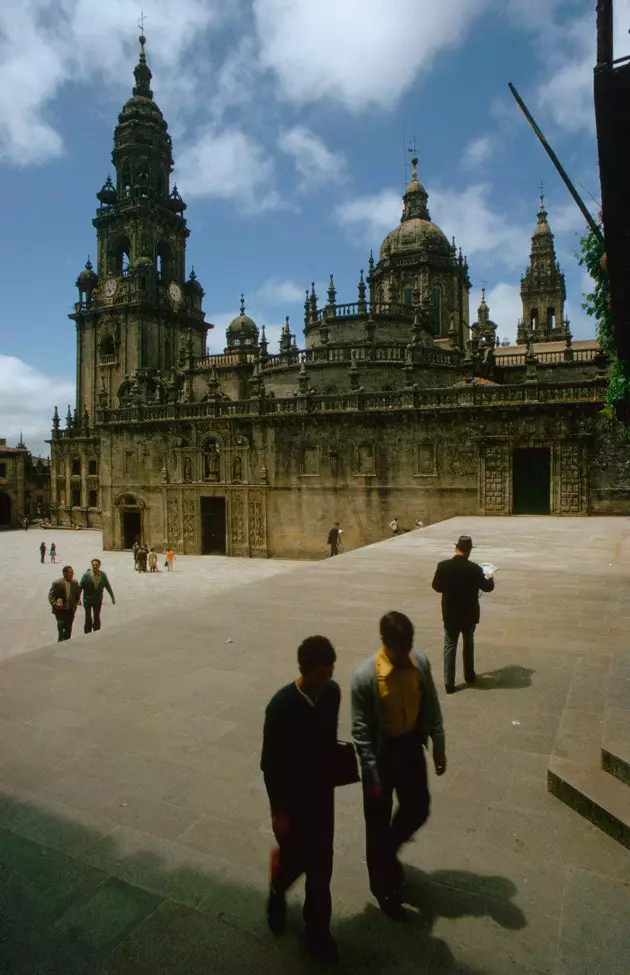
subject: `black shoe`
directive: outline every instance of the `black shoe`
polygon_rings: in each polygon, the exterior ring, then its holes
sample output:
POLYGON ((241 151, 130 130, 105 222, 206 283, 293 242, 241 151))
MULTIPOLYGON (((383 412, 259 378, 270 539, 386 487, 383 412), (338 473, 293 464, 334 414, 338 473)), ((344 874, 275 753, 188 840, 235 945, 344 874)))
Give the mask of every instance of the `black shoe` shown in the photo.
POLYGON ((286 926, 286 901, 284 892, 276 891, 271 885, 269 892, 266 909, 268 925, 273 934, 278 936, 284 933, 286 926))
POLYGON ((455 693, 456 687, 455 689, 455 685, 445 685, 445 691, 447 694, 451 694, 455 693))
POLYGON ((470 677, 466 677, 465 679, 467 684, 471 685, 475 683, 476 681, 476 675, 474 672, 470 677))
POLYGON ((384 897, 378 898, 379 907, 385 915, 394 920, 400 921, 406 919, 407 913, 397 892, 384 897))
POLYGON ((306 939, 307 947, 309 952, 314 959, 324 964, 335 964, 339 959, 339 951, 335 940, 330 932, 320 935, 309 934, 307 931, 306 939))

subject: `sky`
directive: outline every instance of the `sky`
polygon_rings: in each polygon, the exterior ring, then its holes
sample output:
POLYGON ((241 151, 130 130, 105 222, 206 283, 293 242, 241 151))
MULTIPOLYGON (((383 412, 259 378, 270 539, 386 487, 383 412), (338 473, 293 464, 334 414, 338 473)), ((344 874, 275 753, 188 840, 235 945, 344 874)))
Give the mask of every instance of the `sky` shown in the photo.
MULTIPOLYGON (((111 150, 117 115, 132 89, 141 2, 154 95, 168 122, 174 145, 175 179, 188 206, 188 268, 193 265, 204 288, 210 351, 223 351, 226 325, 238 313, 240 292, 245 292, 247 311, 267 332, 273 352, 286 314, 302 344, 304 290, 314 281, 322 299, 332 271, 339 301, 354 301, 360 271, 399 219, 414 139, 432 219, 461 246, 470 263, 472 321, 483 284, 500 337, 514 338, 521 307, 518 284, 527 263, 542 181, 559 260, 567 277, 567 312, 575 338, 591 337, 594 328, 580 306, 589 282, 575 260, 585 222, 507 88, 513 81, 593 212, 597 212, 599 191, 592 97, 595 32, 595 0, 354 0, 123 0, 4 0, 0 10, 0 434, 13 444, 22 432, 30 449, 45 452, 53 408, 74 404, 75 326, 67 317, 77 296, 75 281, 89 254, 95 256, 95 195, 112 169, 111 150)), ((630 0, 616 0, 618 57, 629 53, 630 0)))

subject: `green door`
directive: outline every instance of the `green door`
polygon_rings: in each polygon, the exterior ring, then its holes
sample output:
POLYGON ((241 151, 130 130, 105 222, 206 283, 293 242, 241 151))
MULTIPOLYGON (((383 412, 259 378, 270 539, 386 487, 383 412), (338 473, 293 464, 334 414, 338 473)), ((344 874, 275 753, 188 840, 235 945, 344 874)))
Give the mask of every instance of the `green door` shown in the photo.
POLYGON ((523 514, 538 515, 550 513, 551 474, 550 467, 550 450, 546 448, 519 448, 514 451, 513 458, 513 514, 523 514))

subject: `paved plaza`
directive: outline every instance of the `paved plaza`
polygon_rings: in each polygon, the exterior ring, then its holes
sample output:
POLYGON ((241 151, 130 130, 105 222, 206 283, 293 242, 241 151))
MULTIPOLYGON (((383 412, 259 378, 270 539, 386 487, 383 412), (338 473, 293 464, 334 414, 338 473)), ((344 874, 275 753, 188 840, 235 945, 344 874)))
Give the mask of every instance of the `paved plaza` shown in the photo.
MULTIPOLYGON (((341 736, 349 736, 348 686, 353 668, 378 648, 377 618, 390 608, 409 613, 433 665, 444 712, 449 766, 444 778, 429 777, 433 800, 431 818, 402 855, 408 869, 411 908, 409 921, 398 925, 382 916, 367 892, 360 787, 338 790, 332 928, 340 946, 342 975, 526 975, 627 975, 630 970, 630 852, 547 793, 547 765, 578 662, 604 674, 612 650, 630 646, 630 519, 459 518, 327 560, 303 564, 182 557, 173 576, 136 576, 128 553, 103 554, 119 602, 105 609, 103 631, 58 645, 45 598, 55 567, 39 565, 40 532, 0 535, 0 613, 0 891, 0 972, 24 975, 276 975, 316 971, 299 944, 301 888, 292 893, 289 931, 275 940, 263 921, 271 831, 266 798, 258 769, 263 711, 272 691, 295 676, 295 649, 303 637, 317 632, 330 636, 338 652, 337 678, 343 690, 341 736), (443 695, 439 598, 430 588, 435 563, 453 553, 453 542, 462 531, 475 539, 474 559, 498 565, 495 593, 483 596, 477 655, 478 685, 443 695)), ((96 533, 55 536, 61 561, 82 570, 101 543, 96 533)), ((584 708, 575 734, 590 735, 594 714, 584 708)))

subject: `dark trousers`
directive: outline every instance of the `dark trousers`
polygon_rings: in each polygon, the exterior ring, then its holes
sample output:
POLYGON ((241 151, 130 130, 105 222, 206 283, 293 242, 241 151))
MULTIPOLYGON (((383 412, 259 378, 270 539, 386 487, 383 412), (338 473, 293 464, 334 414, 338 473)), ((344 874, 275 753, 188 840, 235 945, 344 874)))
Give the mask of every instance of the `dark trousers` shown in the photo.
POLYGON ((338 555, 338 546, 335 544, 331 544, 330 549, 330 557, 338 555))
POLYGON ((464 677, 466 681, 473 681, 475 676, 474 653, 474 636, 476 624, 463 625, 450 623, 445 625, 444 642, 444 680, 446 688, 454 686, 456 678, 456 657, 458 640, 461 632, 463 644, 463 657, 464 677))
POLYGON ((400 866, 397 859, 397 852, 427 820, 430 807, 425 756, 421 739, 416 731, 390 740, 378 765, 383 793, 379 799, 372 798, 364 789, 364 811, 366 827, 366 856, 371 892, 378 898, 390 895, 400 882, 400 866), (394 791, 398 801, 398 806, 392 818, 394 791))
POLYGON ((40 559, 42 564, 44 564, 45 560, 45 551, 40 551, 40 559))
POLYGON ((100 630, 101 626, 100 614, 102 606, 102 602, 90 604, 84 602, 85 616, 84 633, 88 633, 100 630))
POLYGON ((309 934, 316 938, 328 932, 331 918, 332 906, 330 887, 333 863, 334 817, 334 789, 327 788, 314 799, 308 806, 304 805, 289 814, 290 827, 288 835, 279 840, 279 846, 271 852, 271 883, 275 890, 285 892, 302 874, 306 875, 303 917, 309 934))
POLYGON ((55 614, 58 631, 58 642, 69 640, 71 636, 74 618, 74 610, 62 609, 60 610, 55 610, 55 614))

